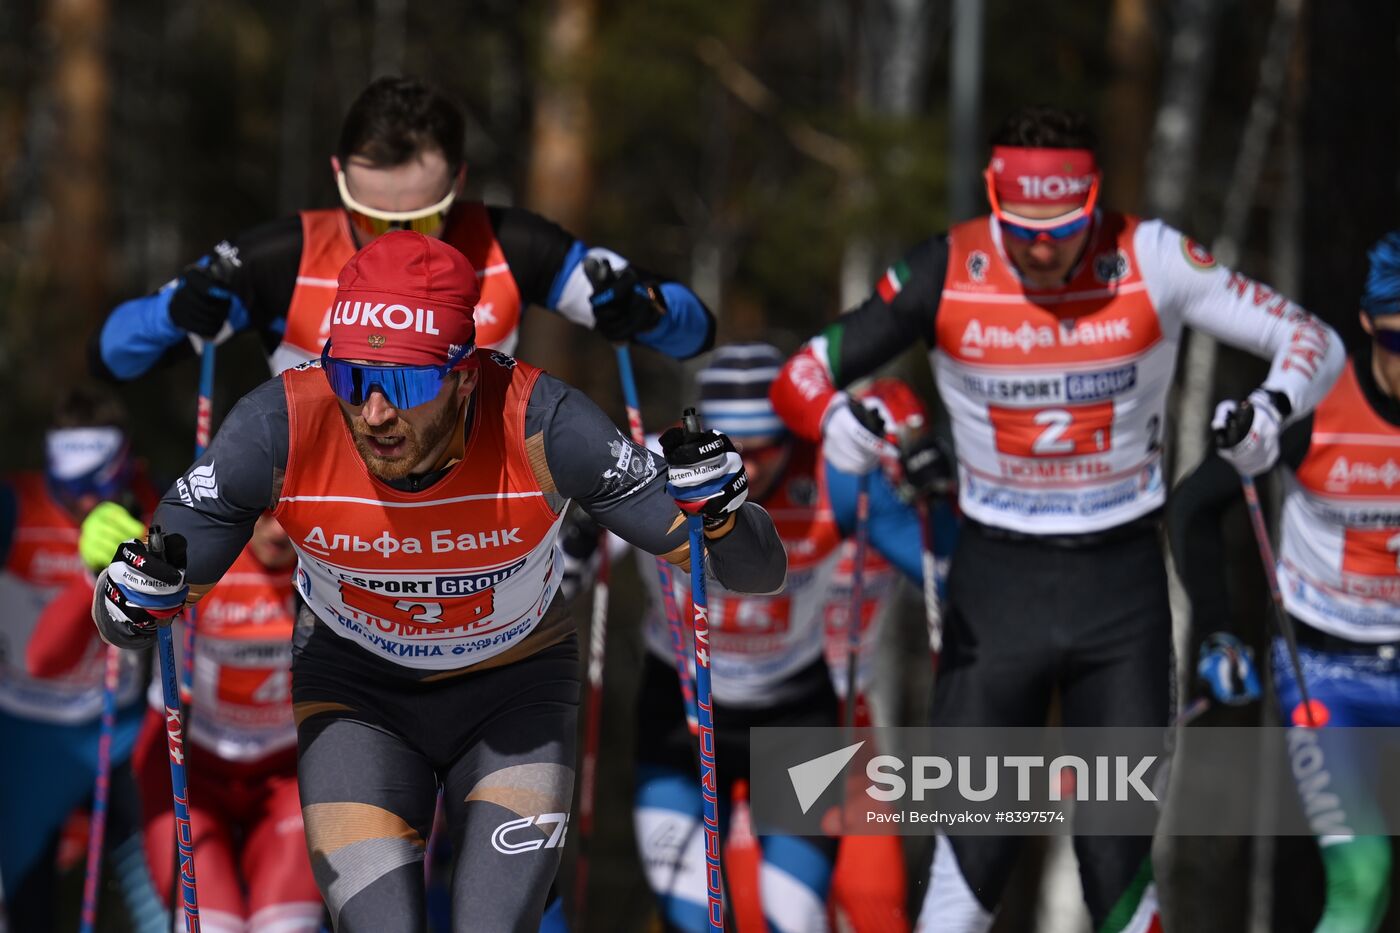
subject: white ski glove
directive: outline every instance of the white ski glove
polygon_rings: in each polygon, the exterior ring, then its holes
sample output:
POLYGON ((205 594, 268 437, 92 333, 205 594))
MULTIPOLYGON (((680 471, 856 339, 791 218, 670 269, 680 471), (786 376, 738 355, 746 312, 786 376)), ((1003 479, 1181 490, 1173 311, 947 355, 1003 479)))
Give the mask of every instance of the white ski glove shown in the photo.
POLYGON ((855 401, 843 392, 833 396, 823 417, 823 456, 838 470, 846 474, 861 475, 871 472, 878 466, 883 455, 894 455, 897 450, 885 439, 883 421, 878 412, 855 401))
POLYGON ((1231 400, 1221 401, 1216 407, 1211 425, 1215 432, 1220 456, 1235 467, 1240 474, 1253 477, 1268 471, 1276 462, 1280 454, 1280 438, 1283 422, 1291 410, 1287 397, 1281 393, 1261 389, 1254 390, 1242 404, 1231 400))

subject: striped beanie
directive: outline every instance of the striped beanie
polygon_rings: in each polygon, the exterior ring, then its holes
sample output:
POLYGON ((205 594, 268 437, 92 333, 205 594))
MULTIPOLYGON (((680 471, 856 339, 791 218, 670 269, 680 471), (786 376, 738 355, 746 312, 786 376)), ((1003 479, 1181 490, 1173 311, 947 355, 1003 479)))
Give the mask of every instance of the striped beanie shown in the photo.
POLYGON ((769 391, 786 358, 775 346, 763 343, 739 343, 720 347, 713 352, 707 364, 697 375, 700 413, 705 426, 741 441, 777 440, 787 431, 769 401, 769 391))

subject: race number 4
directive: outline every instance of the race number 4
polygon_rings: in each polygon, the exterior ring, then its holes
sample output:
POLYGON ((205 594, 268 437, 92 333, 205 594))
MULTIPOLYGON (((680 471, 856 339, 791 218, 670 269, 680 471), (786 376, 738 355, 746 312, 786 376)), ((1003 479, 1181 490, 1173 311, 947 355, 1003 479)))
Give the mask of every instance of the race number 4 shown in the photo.
POLYGON ((1108 452, 1112 446, 1113 402, 1070 407, 1029 409, 988 406, 988 413, 994 432, 997 451, 1008 456, 1025 457, 1060 457, 1093 455, 1108 452))
POLYGON ((221 666, 217 680, 216 695, 221 702, 244 706, 266 706, 287 703, 290 698, 290 670, 281 668, 237 668, 221 666))
POLYGON ((727 634, 756 635, 776 635, 789 631, 792 599, 788 596, 760 599, 749 599, 717 596, 713 598, 712 619, 718 619, 715 630, 727 634))

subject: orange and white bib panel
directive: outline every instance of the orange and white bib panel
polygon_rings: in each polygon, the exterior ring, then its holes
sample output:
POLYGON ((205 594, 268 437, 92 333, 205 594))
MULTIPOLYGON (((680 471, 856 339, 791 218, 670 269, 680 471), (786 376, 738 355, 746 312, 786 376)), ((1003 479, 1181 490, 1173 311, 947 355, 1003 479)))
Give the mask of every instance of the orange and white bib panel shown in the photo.
MULTIPOLYGON (((843 541, 821 477, 819 453, 810 444, 797 447, 779 487, 763 502, 789 555, 786 587, 777 595, 759 596, 730 592, 711 578, 707 585, 712 652, 711 663, 713 692, 717 702, 735 706, 762 706, 781 698, 774 692, 783 682, 822 656, 825 612, 843 541)), ((674 657, 668 625, 659 607, 659 587, 650 555, 642 554, 643 576, 653 596, 646 634, 649 649, 670 662, 674 657)), ((688 623, 690 602, 689 574, 672 572, 678 604, 688 623)))
MULTIPOLYGON (((356 250, 345 212, 339 208, 300 211, 304 241, 296 283, 286 315, 285 333, 270 362, 275 374, 307 361, 318 359, 329 334, 330 317, 341 269, 356 250)), ((487 209, 482 203, 463 201, 455 205, 442 238, 464 254, 477 272, 481 294, 475 313, 478 345, 512 353, 517 341, 522 307, 519 289, 493 231, 487 209)))
MULTIPOLYGON (((190 740, 225 761, 250 762, 296 745, 290 690, 291 646, 295 608, 292 567, 281 571, 268 570, 246 548, 217 585, 201 599, 197 607, 193 692, 193 705, 198 713, 190 718, 190 740)), ((158 710, 165 708, 158 679, 148 691, 149 705, 158 710)))
POLYGON ((1309 451, 1295 474, 1286 470, 1279 567, 1280 581, 1286 610, 1309 624, 1343 638, 1367 642, 1400 641, 1400 429, 1381 418, 1367 402, 1350 361, 1337 383, 1315 412, 1309 451))
MULTIPOLYGON (((28 719, 61 724, 75 724, 93 720, 101 714, 105 655, 100 641, 92 630, 92 644, 75 666, 61 676, 38 678, 29 674, 25 664, 29 646, 43 620, 46 607, 67 587, 83 583, 86 572, 78 553, 79 528, 69 514, 50 498, 41 473, 22 473, 8 477, 18 509, 10 552, 0 574, 0 697, 0 710, 28 719)), ((138 696, 139 688, 135 675, 136 654, 124 651, 117 699, 122 706, 138 696)))
POLYGON ((960 506, 974 520, 1027 533, 1080 533, 1117 525, 1160 507, 1165 500, 1161 445, 1166 401, 1175 362, 1177 333, 1165 334, 1133 246, 1136 218, 1104 213, 1077 273, 1065 288, 1039 294, 1025 287, 1001 252, 996 230, 985 216, 954 227, 950 233, 948 269, 937 316, 937 344, 932 354, 939 392, 951 415, 960 469, 960 506))
POLYGON ((310 608, 331 630, 384 660, 419 670, 455 670, 488 659, 518 644, 537 626, 558 587, 563 570, 554 546, 563 512, 556 513, 536 479, 525 449, 524 426, 528 398, 540 371, 502 354, 478 350, 475 357, 481 376, 475 394, 475 412, 463 459, 431 488, 414 493, 399 491, 373 478, 364 465, 318 363, 283 373, 289 409, 290 450, 281 497, 274 514, 291 537, 299 556, 296 586, 310 608))
MULTIPOLYGON (((857 689, 863 692, 870 682, 876 662, 878 641, 884 618, 888 613, 891 601, 898 591, 899 575, 897 569, 872 547, 867 547, 862 575, 862 597, 859 619, 860 626, 857 689)), ((855 568, 855 540, 847 540, 842 546, 838 563, 832 579, 824 615, 824 651, 838 697, 844 698, 847 691, 847 662, 849 642, 848 620, 851 613, 855 568)))

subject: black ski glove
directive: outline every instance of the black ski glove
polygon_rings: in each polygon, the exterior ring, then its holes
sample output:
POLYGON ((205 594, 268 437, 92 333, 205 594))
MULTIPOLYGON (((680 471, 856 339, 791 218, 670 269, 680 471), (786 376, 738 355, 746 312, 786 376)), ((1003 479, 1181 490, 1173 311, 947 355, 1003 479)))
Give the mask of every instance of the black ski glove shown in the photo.
POLYGON ((93 618, 104 640, 118 648, 138 649, 147 647, 154 639, 157 626, 169 624, 184 606, 189 589, 185 582, 186 542, 182 535, 172 534, 163 538, 163 550, 158 553, 137 539, 128 540, 118 547, 110 565, 100 573, 94 591, 93 618))
POLYGON ((900 457, 904 480, 901 486, 901 495, 909 501, 931 498, 947 494, 956 488, 957 482, 956 464, 954 456, 944 440, 931 434, 923 434, 910 440, 900 451, 900 457))
POLYGON ((169 306, 169 318, 179 329, 210 339, 218 334, 229 316, 234 292, 232 286, 235 271, 241 264, 236 249, 224 242, 217 247, 206 265, 192 264, 181 273, 179 284, 171 298, 169 306))
POLYGON ((643 278, 633 266, 629 265, 618 272, 605 260, 589 257, 584 262, 585 273, 592 286, 591 302, 595 318, 595 330, 608 340, 615 343, 625 342, 655 327, 666 310, 665 301, 657 284, 643 278))
POLYGON ((661 435, 659 440, 668 464, 668 490, 681 510, 690 515, 701 514, 707 534, 712 538, 726 532, 734 514, 747 498, 748 482, 741 458, 728 436, 714 431, 687 432, 683 427, 673 427, 661 435))

